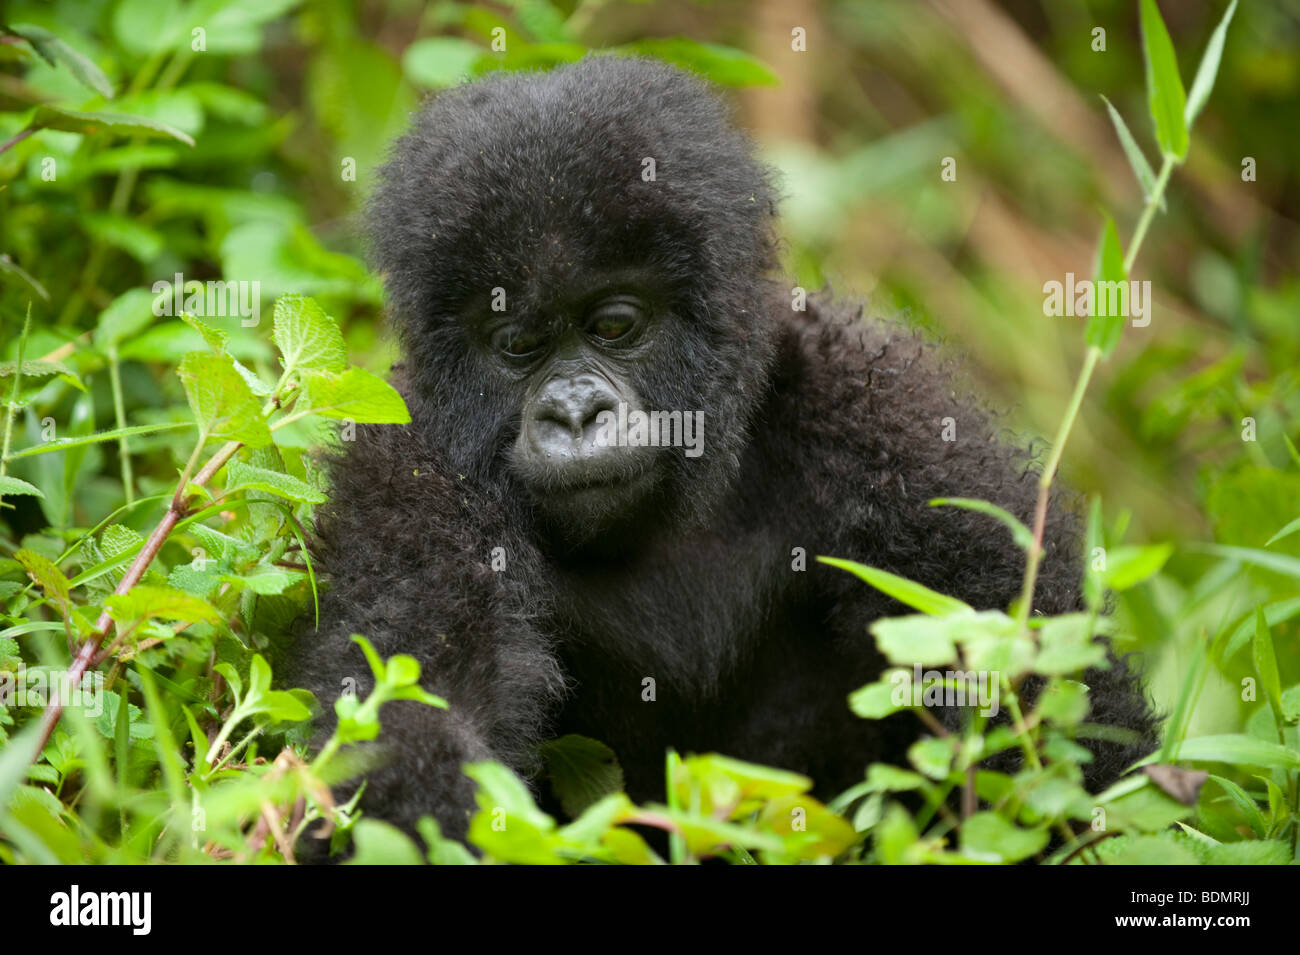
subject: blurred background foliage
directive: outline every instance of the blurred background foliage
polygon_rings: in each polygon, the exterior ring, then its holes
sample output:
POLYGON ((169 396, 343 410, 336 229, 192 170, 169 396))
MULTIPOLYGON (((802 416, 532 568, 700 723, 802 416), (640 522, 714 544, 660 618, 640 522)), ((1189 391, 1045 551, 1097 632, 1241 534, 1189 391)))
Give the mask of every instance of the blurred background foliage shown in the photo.
MULTIPOLYGON (((382 333, 380 282, 364 268, 355 218, 385 147, 426 93, 491 70, 547 67, 599 50, 641 51, 696 69, 728 88, 744 123, 783 176, 785 263, 800 284, 867 298, 870 314, 903 315, 970 356, 969 376, 1026 445, 1059 422, 1083 353, 1082 319, 1044 317, 1042 283, 1089 273, 1103 206, 1114 209, 1127 236, 1142 201, 1098 94, 1113 101, 1150 155, 1137 5, 1129 0, 725 0, 713 2, 416 2, 412 0, 9 0, 2 21, 44 27, 102 68, 117 95, 111 101, 11 37, 0 37, 0 145, 0 200, 0 342, 9 361, 29 302, 35 325, 26 355, 62 359, 76 376, 41 379, 24 396, 16 446, 36 442, 50 418, 62 434, 187 418, 172 366, 201 343, 193 328, 149 314, 149 286, 172 277, 261 281, 263 323, 247 328, 228 322, 232 353, 255 368, 270 368, 269 305, 283 291, 313 294, 342 322, 354 358, 383 373, 395 355, 382 333), (144 116, 190 137, 47 130, 22 135, 38 105, 144 116), (944 157, 956 159, 956 181, 940 178, 944 157), (794 27, 806 31, 806 53, 791 49, 794 27), (202 27, 206 50, 190 50, 194 27, 202 27)), ((1300 679, 1295 578, 1212 558, 1190 546, 1206 540, 1258 548, 1300 512, 1300 460, 1286 442, 1300 437, 1300 289, 1295 268, 1300 247, 1300 1, 1243 3, 1229 34, 1216 86, 1134 275, 1155 285, 1151 325, 1130 330, 1090 393, 1064 462, 1065 481, 1103 499, 1108 526, 1133 541, 1172 540, 1182 545, 1159 578, 1122 596, 1127 649, 1145 649, 1156 698, 1169 711, 1206 640, 1268 604, 1286 686, 1300 679), (1243 418, 1255 420, 1255 440, 1243 440, 1243 418)), ((2 531, 9 550, 48 526, 65 535, 96 522, 130 496, 169 491, 183 440, 164 433, 130 441, 134 491, 124 488, 118 448, 106 444, 14 462, 11 474, 68 493, 15 499, 2 531)), ((1249 713, 1238 684, 1250 665, 1242 653, 1210 672, 1188 734, 1237 729, 1249 713)), ((1224 4, 1220 0, 1162 3, 1186 83, 1224 4)), ((1300 555, 1300 534, 1269 549, 1300 555)), ((148 531, 144 509, 130 520, 148 531)))

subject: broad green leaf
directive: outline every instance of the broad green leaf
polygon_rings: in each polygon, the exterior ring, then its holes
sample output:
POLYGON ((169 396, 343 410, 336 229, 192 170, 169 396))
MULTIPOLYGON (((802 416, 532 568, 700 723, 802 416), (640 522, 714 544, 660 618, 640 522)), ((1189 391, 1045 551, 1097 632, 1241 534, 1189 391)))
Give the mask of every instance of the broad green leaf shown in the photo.
POLYGON ((955 755, 953 736, 941 739, 928 737, 915 742, 908 750, 908 757, 913 766, 923 774, 932 779, 942 781, 952 772, 952 765, 955 755))
POLYGON ((8 475, 0 475, 0 497, 7 496, 33 496, 43 498, 44 494, 39 488, 23 480, 8 475))
POLYGON ((66 614, 69 607, 71 584, 61 570, 50 560, 37 552, 27 549, 20 549, 13 555, 28 574, 42 589, 48 598, 60 606, 66 614))
POLYGON ((471 75, 476 64, 488 51, 465 38, 441 36, 420 39, 409 45, 402 55, 402 69, 406 77, 417 86, 435 89, 453 86, 471 75))
POLYGON ((123 341, 131 338, 159 319, 153 312, 154 295, 142 288, 133 288, 118 296, 100 313, 93 335, 95 347, 105 350, 123 341))
MULTIPOLYGON (((1155 192, 1156 176, 1142 150, 1132 135, 1121 115, 1104 95, 1102 96, 1126 157, 1139 183, 1145 198, 1149 200, 1155 192)), ((1162 211, 1167 207, 1163 194, 1158 201, 1162 211)))
POLYGON ((1261 839, 1266 836, 1268 829, 1268 824, 1254 799, 1248 794, 1236 783, 1228 779, 1211 773, 1208 779, 1220 786, 1245 817, 1256 837, 1261 839))
MULTIPOLYGON (((61 362, 41 360, 23 360, 21 371, 21 377, 43 377, 61 374, 72 374, 71 370, 61 362)), ((14 360, 0 362, 0 377, 7 377, 14 374, 18 363, 14 360)))
POLYGON ((1190 129, 1209 97, 1215 81, 1223 51, 1228 27, 1235 12, 1238 0, 1232 0, 1226 11, 1213 32, 1204 52, 1186 102, 1184 117, 1186 126, 1190 129))
POLYGON ((1024 829, 1015 825, 994 812, 978 812, 964 821, 960 828, 960 843, 963 854, 993 862, 1013 863, 1034 855, 1042 850, 1048 843, 1049 835, 1047 828, 1024 829))
POLYGON ((24 39, 52 66, 64 66, 82 84, 108 100, 114 97, 113 87, 107 77, 93 61, 71 47, 51 32, 41 27, 28 24, 19 24, 2 28, 1 32, 24 39))
POLYGON ((1116 591, 1127 590, 1146 580, 1155 574, 1162 568, 1173 552, 1173 544, 1160 544, 1144 546, 1123 546, 1112 548, 1107 554, 1107 569, 1104 575, 1107 586, 1116 591))
POLYGON ((178 370, 197 423, 205 440, 239 441, 249 447, 260 447, 271 443, 270 434, 259 403, 240 374, 235 370, 231 356, 194 352, 185 356, 178 370))
POLYGON ((311 412, 328 418, 349 419, 357 423, 409 423, 410 416, 405 403, 400 394, 381 378, 358 367, 353 367, 340 374, 308 370, 303 377, 304 397, 311 412))
POLYGON ((356 852, 344 865, 423 865, 423 860, 417 847, 402 831, 390 824, 376 819, 362 818, 352 828, 356 852))
POLYGON ((305 578, 305 574, 299 571, 265 564, 259 564, 251 569, 237 574, 223 574, 221 580, 238 584, 261 596, 271 596, 280 594, 299 581, 305 578))
POLYGON ((141 584, 134 587, 125 594, 115 595, 108 598, 105 605, 111 617, 120 624, 131 623, 149 618, 195 622, 218 623, 221 618, 216 609, 203 600, 171 587, 141 584))
POLYGON ((880 719, 911 706, 910 679, 901 685, 892 681, 871 683, 851 693, 848 699, 850 710, 862 719, 880 719))
POLYGON ((642 39, 624 48, 632 52, 665 61, 703 75, 715 84, 734 87, 776 85, 781 81, 761 60, 737 48, 679 37, 642 39))
POLYGON ((1186 101, 1173 44, 1154 0, 1140 0, 1140 16, 1144 48, 1149 109, 1154 122, 1156 137, 1163 153, 1173 156, 1180 161, 1185 158, 1189 143, 1188 131, 1184 116, 1186 101))
POLYGON ((1039 629, 1040 651, 1034 665, 1035 671, 1043 674, 1065 676, 1103 664, 1106 659, 1106 650, 1102 644, 1095 642, 1089 625, 1091 621, 1090 614, 1077 613, 1047 619, 1039 629))
POLYGON ((817 561, 847 571, 902 603, 924 613, 938 616, 954 614, 974 614, 973 608, 961 601, 934 591, 916 582, 870 566, 843 559, 819 556, 817 561))
POLYGON ((881 651, 891 664, 929 666, 949 664, 958 659, 953 630, 960 618, 954 616, 936 617, 921 615, 909 615, 900 617, 882 618, 873 622, 869 628, 881 651))
POLYGON ((82 134, 94 134, 106 132, 122 135, 168 137, 178 140, 190 146, 194 146, 194 140, 187 134, 166 123, 137 116, 96 112, 78 112, 48 105, 43 105, 36 108, 28 128, 37 130, 46 128, 82 134))
POLYGON ((285 369, 299 369, 342 373, 347 368, 345 343, 337 323, 327 315, 315 300, 296 294, 285 294, 277 300, 274 308, 273 337, 283 356, 285 369))
POLYGON ((233 459, 226 467, 227 476, 226 485, 227 492, 244 489, 257 490, 293 501, 311 503, 323 503, 327 497, 306 483, 291 475, 265 468, 256 467, 233 459))
POLYGON ((623 772, 613 751, 603 743, 585 736, 569 734, 543 744, 541 751, 552 790, 569 816, 576 819, 588 808, 607 796, 622 791, 624 784, 623 772))
POLYGON ((224 351, 229 340, 229 334, 223 330, 214 327, 187 313, 182 313, 179 318, 200 333, 208 347, 214 352, 219 353, 224 351))
POLYGON ((929 501, 929 506, 951 506, 975 511, 992 517, 1003 524, 1011 531, 1014 543, 1022 549, 1027 550, 1032 546, 1033 536, 1031 531, 1014 515, 1002 508, 984 500, 965 498, 937 498, 929 501))
POLYGON ((1123 252, 1113 218, 1108 215, 1104 224, 1094 262, 1094 292, 1093 309, 1085 328, 1085 342, 1101 351, 1102 358, 1107 358, 1113 353, 1121 338, 1126 317, 1128 292, 1126 275, 1123 264, 1123 252))

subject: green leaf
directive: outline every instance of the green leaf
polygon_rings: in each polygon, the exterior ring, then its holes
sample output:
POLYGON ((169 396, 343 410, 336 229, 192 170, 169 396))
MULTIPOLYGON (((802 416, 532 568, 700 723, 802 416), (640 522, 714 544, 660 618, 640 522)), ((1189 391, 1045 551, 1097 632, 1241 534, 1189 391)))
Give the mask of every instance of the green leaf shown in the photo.
POLYGON ((1103 664, 1106 659, 1106 651, 1103 645, 1094 641, 1090 627, 1091 619, 1089 614, 1077 613, 1047 619, 1039 629, 1040 652, 1034 664, 1035 671, 1043 674, 1064 676, 1103 664))
POLYGON ((848 699, 850 710, 862 719, 881 719, 911 706, 910 679, 901 686, 893 681, 871 683, 856 690, 850 694, 848 699))
POLYGON ((1048 842, 1049 834, 1045 827, 1030 829, 1020 828, 996 813, 987 811, 974 814, 962 823, 960 830, 960 841, 962 852, 966 855, 992 862, 1013 863, 1034 855, 1042 850, 1048 842))
POLYGON ((1238 0, 1232 0, 1226 11, 1213 32, 1204 52, 1185 105, 1184 118, 1186 126, 1190 129, 1199 113, 1207 102, 1216 78, 1226 38, 1226 32, 1235 12, 1238 0))
POLYGON ((1263 609, 1257 606, 1255 612, 1255 634, 1252 645, 1255 668, 1272 710, 1281 725, 1283 718, 1281 681, 1273 643, 1263 609))
POLYGON ((61 607, 66 615, 69 607, 71 584, 61 570, 50 560, 37 552, 27 549, 20 549, 13 555, 28 574, 44 591, 47 597, 61 607))
POLYGON ((333 372, 343 372, 347 367, 345 342, 337 323, 327 315, 315 300, 296 294, 281 295, 275 304, 273 323, 273 339, 283 355, 285 368, 333 372))
POLYGON ((754 86, 777 85, 780 81, 776 74, 760 60, 741 50, 728 46, 701 42, 681 37, 667 37, 640 40, 622 49, 670 63, 704 75, 713 83, 724 86, 754 86))
POLYGON ((1128 590, 1159 572, 1173 552, 1173 544, 1167 544, 1144 546, 1122 546, 1111 549, 1107 554, 1107 569, 1104 575, 1106 585, 1116 591, 1128 590))
POLYGON ((341 374, 318 371, 306 371, 303 377, 304 396, 311 412, 328 418, 349 419, 357 423, 409 423, 410 416, 405 403, 400 394, 381 378, 359 367, 353 367, 341 374))
POLYGON ((15 452, 11 452, 6 460, 13 460, 40 454, 62 451, 70 448, 137 435, 151 434, 192 428, 193 424, 189 422, 178 422, 165 424, 133 426, 87 435, 70 437, 51 441, 15 452))
MULTIPOLYGON (((1240 734, 1224 734, 1186 739, 1170 747, 1169 760, 1184 760, 1196 762, 1222 762, 1230 765, 1293 770, 1300 769, 1300 754, 1281 745, 1240 734)), ((1154 761, 1157 753, 1142 762, 1154 761)))
MULTIPOLYGON (((1102 98, 1106 105, 1110 117, 1129 163, 1142 189, 1145 198, 1149 199, 1155 192, 1156 176, 1143 152, 1132 135, 1121 115, 1103 94, 1102 98)), ((1163 194, 1159 200, 1161 211, 1167 207, 1163 194)))
POLYGON ((1266 542, 1265 546, 1270 546, 1274 543, 1300 530, 1300 518, 1297 518, 1290 522, 1281 529, 1266 542))
POLYGON ((44 494, 39 488, 23 480, 10 476, 0 475, 0 496, 32 496, 43 498, 44 494))
POLYGON ((961 601, 934 591, 918 583, 873 567, 848 560, 819 556, 817 561, 847 571, 902 603, 924 613, 937 616, 956 614, 974 614, 973 608, 961 601))
POLYGON ((440 36, 420 39, 408 46, 402 56, 402 69, 406 77, 417 86, 436 89, 456 85, 471 75, 476 64, 486 53, 485 49, 464 38, 440 36))
POLYGON ((234 366, 230 356, 193 352, 185 356, 177 371, 184 385, 189 403, 204 440, 238 441, 253 449, 270 444, 271 438, 258 401, 234 366))
POLYGON ((1185 158, 1189 143, 1188 131, 1184 116, 1186 99, 1178 68, 1174 47, 1154 0, 1141 0, 1140 15, 1144 47, 1149 110, 1154 121, 1156 138, 1163 152, 1181 161, 1185 158))
POLYGON ((228 333, 205 323, 197 318, 187 313, 182 313, 180 317, 182 321, 199 332, 207 346, 215 353, 224 352, 229 339, 228 333))
POLYGON ((259 564, 250 570, 237 574, 222 574, 221 580, 236 583, 259 595, 266 596, 279 595, 306 576, 298 571, 265 564, 259 564))
POLYGON ((79 82, 107 99, 114 98, 113 86, 105 75, 95 63, 44 28, 28 24, 21 24, 2 28, 1 32, 24 39, 52 66, 65 66, 79 82))
POLYGON ((1025 551, 1032 547, 1033 537, 1031 532, 1019 519, 1004 509, 984 500, 965 498, 937 498, 929 501, 929 506, 952 506, 979 512, 994 518, 1003 524, 1011 531, 1015 544, 1025 551))
POLYGON ((322 503, 327 499, 325 495, 292 475, 232 460, 227 466, 226 491, 230 492, 238 490, 257 490, 296 502, 315 503, 322 503))
POLYGON ((909 615, 900 617, 882 618, 873 622, 869 628, 881 651, 891 664, 932 666, 953 663, 957 658, 953 629, 960 617, 933 617, 922 615, 909 615))
MULTIPOLYGON (((67 366, 60 362, 40 360, 23 360, 21 371, 21 377, 42 377, 61 374, 72 374, 71 370, 67 366)), ((6 377, 13 374, 17 368, 17 362, 12 360, 0 362, 0 377, 6 377)))
POLYGON ((422 865, 423 860, 417 847, 407 836, 393 825, 376 819, 362 818, 352 828, 356 852, 344 865, 422 865))
POLYGON ((1094 292, 1093 309, 1085 328, 1085 343, 1101 350, 1102 358, 1109 357, 1113 353, 1121 338, 1126 316, 1127 292, 1127 277, 1124 270, 1122 246, 1113 219, 1108 215, 1104 224, 1094 262, 1094 292))
POLYGON ((591 738, 575 734, 569 734, 543 744, 541 750, 551 787, 566 813, 576 820, 586 809, 608 795, 620 792, 624 785, 623 773, 614 753, 608 746, 591 738))
POLYGON ((132 623, 149 618, 195 622, 218 623, 221 618, 217 610, 203 600, 171 587, 141 584, 134 587, 125 594, 115 595, 108 598, 105 605, 111 617, 120 624, 132 623))
POLYGON ((1189 549, 1213 554, 1230 559, 1249 563, 1291 577, 1300 578, 1300 558, 1256 549, 1228 545, 1191 543, 1184 546, 1189 549))
POLYGON ((154 137, 170 137, 193 147, 195 141, 187 134, 166 123, 137 116, 96 112, 78 112, 47 105, 43 105, 36 108, 28 128, 33 130, 52 129, 82 134, 94 134, 105 132, 123 135, 154 137))
POLYGON ((133 288, 118 296, 100 313, 93 335, 95 347, 105 350, 133 337, 147 327, 158 320, 153 311, 154 296, 144 289, 133 288))
POLYGON ((909 761, 923 774, 932 779, 942 781, 951 773, 955 754, 953 738, 949 737, 941 739, 928 737, 915 742, 908 750, 909 761))

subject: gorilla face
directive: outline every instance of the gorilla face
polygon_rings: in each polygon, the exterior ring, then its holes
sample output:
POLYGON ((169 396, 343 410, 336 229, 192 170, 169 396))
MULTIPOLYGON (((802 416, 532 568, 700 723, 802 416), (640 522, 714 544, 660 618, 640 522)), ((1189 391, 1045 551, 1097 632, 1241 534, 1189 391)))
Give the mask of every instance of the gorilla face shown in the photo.
POLYGON ((506 374, 516 375, 520 410, 518 433, 508 452, 509 467, 521 482, 550 531, 572 545, 594 534, 606 534, 634 521, 647 504, 663 476, 658 466, 661 448, 618 440, 617 422, 648 410, 633 380, 636 367, 651 360, 658 323, 650 302, 632 291, 612 289, 551 320, 528 324, 509 317, 486 328, 488 346, 506 374))
POLYGON ((774 201, 767 174, 708 89, 661 64, 603 56, 549 74, 500 74, 438 96, 394 149, 369 206, 372 257, 386 281, 390 307, 407 352, 412 419, 462 473, 529 504, 544 535, 570 551, 636 540, 645 528, 701 519, 733 481, 773 354, 775 333, 763 307, 761 275, 772 263, 774 201), (707 442, 692 456, 677 442, 622 440, 621 424, 649 415, 669 415, 668 428, 703 420, 707 442))

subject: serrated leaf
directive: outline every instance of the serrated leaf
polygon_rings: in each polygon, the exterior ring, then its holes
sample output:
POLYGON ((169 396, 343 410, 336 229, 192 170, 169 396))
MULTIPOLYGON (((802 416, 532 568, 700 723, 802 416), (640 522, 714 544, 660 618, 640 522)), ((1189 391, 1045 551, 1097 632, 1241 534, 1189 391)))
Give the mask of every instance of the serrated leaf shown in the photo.
POLYGON ((588 808, 606 796, 620 792, 624 786, 623 773, 613 751, 603 743, 581 735, 569 734, 543 744, 541 751, 552 790, 569 816, 576 819, 588 808))
POLYGON ((285 368, 342 373, 347 369, 346 348, 342 334, 336 322, 326 314, 315 300, 296 294, 286 294, 277 299, 274 310, 273 339, 283 355, 285 368))
POLYGON ((180 316, 181 320, 200 333, 205 342, 212 351, 220 353, 224 351, 229 340, 229 334, 223 330, 211 326, 190 314, 182 312, 180 316))
POLYGON ((381 378, 359 367, 352 367, 342 374, 314 371, 304 373, 303 382, 304 397, 311 412, 328 418, 349 419, 357 423, 409 423, 410 416, 405 403, 400 394, 381 378))
POLYGON ((1199 113, 1207 102, 1217 76, 1226 37, 1226 32, 1235 12, 1238 0, 1232 0, 1226 11, 1213 32, 1204 52, 1185 105, 1184 118, 1186 126, 1190 129, 1199 113))
POLYGON ((7 496, 34 496, 40 498, 46 496, 39 488, 23 480, 8 475, 0 475, 0 497, 7 496))
POLYGON ((110 616, 120 624, 154 618, 177 621, 218 623, 221 618, 218 612, 204 600, 171 587, 151 585, 137 585, 125 594, 115 595, 108 598, 105 605, 110 616))
POLYGON ((226 486, 228 491, 239 489, 253 489, 297 502, 314 503, 322 503, 327 499, 325 495, 306 483, 291 475, 265 468, 256 467, 237 461, 231 461, 227 466, 227 475, 226 486))
POLYGON ((241 574, 224 575, 222 579, 227 581, 241 584, 260 596, 271 596, 280 594, 306 576, 302 572, 268 565, 259 565, 241 574))
POLYGON ((14 553, 14 558, 20 563, 31 579, 39 585, 49 598, 60 606, 66 613, 70 600, 71 583, 60 569, 50 560, 37 552, 27 549, 21 549, 14 553))
POLYGON ((193 352, 184 357, 177 372, 184 385, 189 403, 201 432, 206 440, 239 441, 249 447, 259 447, 270 443, 271 438, 258 401, 234 366, 230 356, 193 352))
POLYGON ((1184 116, 1186 97, 1180 76, 1174 47, 1154 0, 1140 0, 1140 15, 1146 66, 1146 80, 1149 109, 1154 122, 1157 141, 1165 154, 1173 156, 1180 161, 1185 158, 1189 143, 1188 131, 1184 116))

